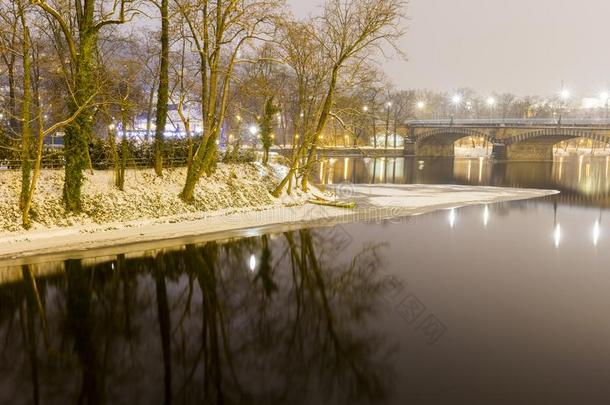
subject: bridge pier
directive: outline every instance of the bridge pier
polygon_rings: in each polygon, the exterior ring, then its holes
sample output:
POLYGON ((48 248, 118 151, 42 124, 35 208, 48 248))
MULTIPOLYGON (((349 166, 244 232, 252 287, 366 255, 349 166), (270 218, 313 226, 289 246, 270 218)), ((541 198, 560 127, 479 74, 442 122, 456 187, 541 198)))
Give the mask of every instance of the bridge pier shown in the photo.
POLYGON ((417 155, 417 148, 416 143, 411 140, 407 139, 405 139, 404 144, 404 157, 412 157, 417 155))
POLYGON ((492 158, 497 159, 506 159, 507 157, 507 149, 506 145, 499 143, 494 143, 492 147, 492 155, 491 153, 492 158))

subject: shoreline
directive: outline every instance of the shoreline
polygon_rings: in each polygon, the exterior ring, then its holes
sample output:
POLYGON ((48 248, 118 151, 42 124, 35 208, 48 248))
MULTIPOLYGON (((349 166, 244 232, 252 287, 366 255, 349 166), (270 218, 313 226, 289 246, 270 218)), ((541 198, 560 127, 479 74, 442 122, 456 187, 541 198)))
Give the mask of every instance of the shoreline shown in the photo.
POLYGON ((350 185, 348 190, 344 185, 332 186, 326 190, 340 195, 341 200, 355 201, 358 206, 354 209, 348 209, 317 205, 309 203, 298 205, 271 205, 231 212, 199 213, 199 217, 183 218, 179 216, 167 217, 121 223, 109 223, 91 227, 80 226, 49 230, 42 230, 0 237, 0 267, 4 267, 60 260, 65 257, 80 258, 118 254, 128 247, 132 252, 158 249, 190 243, 198 243, 213 240, 254 236, 264 232, 283 231, 296 228, 330 226, 348 222, 362 222, 418 215, 449 208, 529 199, 548 196, 559 193, 553 190, 448 185, 404 185, 383 184, 379 185, 350 185))

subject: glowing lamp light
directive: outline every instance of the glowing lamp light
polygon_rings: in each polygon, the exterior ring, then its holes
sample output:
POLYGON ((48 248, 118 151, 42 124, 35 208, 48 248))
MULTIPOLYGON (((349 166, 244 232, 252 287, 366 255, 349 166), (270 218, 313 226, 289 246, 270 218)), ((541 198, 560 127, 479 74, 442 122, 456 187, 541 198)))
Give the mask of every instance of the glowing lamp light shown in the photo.
POLYGON ((610 94, 606 91, 602 91, 604 92, 601 92, 599 97, 602 102, 605 103, 610 99, 610 94))
POLYGON ((419 110, 423 110, 421 109, 425 108, 425 102, 421 101, 418 101, 416 105, 419 110))
POLYGON ((253 255, 251 255, 249 261, 249 267, 252 272, 254 272, 256 268, 256 257, 253 255))
POLYGON ((258 132, 258 127, 254 125, 252 125, 251 127, 250 125, 249 131, 252 135, 256 135, 258 132))
POLYGON ((362 109, 363 112, 368 112, 369 109, 368 106, 363 106, 362 109))
POLYGON ((566 100, 570 98, 570 91, 566 89, 562 89, 560 93, 560 96, 562 100, 566 100))
POLYGON ((453 96, 451 100, 453 104, 457 105, 461 103, 462 99, 461 95, 457 94, 453 96))
POLYGON ((486 101, 488 106, 491 107, 493 107, 494 106, 496 102, 495 98, 491 97, 489 97, 486 101))

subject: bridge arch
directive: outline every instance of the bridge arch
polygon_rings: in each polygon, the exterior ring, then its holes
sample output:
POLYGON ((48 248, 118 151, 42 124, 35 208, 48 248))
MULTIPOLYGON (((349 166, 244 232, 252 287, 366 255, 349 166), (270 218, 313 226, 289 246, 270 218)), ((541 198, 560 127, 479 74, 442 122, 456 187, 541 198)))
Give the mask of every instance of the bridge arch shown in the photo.
POLYGON ((415 134, 410 138, 417 144, 417 155, 422 156, 441 157, 454 156, 454 145, 457 140, 468 137, 484 138, 484 140, 491 143, 495 143, 495 137, 490 134, 490 131, 479 130, 471 128, 455 127, 450 127, 446 128, 437 128, 425 130, 415 134))
POLYGON ((580 128, 545 128, 519 133, 501 140, 506 146, 506 156, 508 159, 523 160, 553 160, 553 147, 560 142, 577 138, 584 138, 599 142, 610 143, 610 137, 600 133, 580 128))
POLYGON ((464 137, 482 137, 491 142, 494 138, 487 132, 469 128, 449 127, 451 128, 437 128, 428 130, 418 133, 413 136, 415 142, 421 142, 429 138, 437 138, 446 139, 447 141, 452 143, 464 137))
POLYGON ((600 142, 610 142, 610 137, 591 131, 575 128, 547 128, 543 129, 539 129, 514 135, 503 139, 506 145, 533 140, 538 140, 542 138, 548 140, 554 144, 565 140, 577 138, 585 138, 600 142), (559 139, 558 142, 554 140, 559 139))

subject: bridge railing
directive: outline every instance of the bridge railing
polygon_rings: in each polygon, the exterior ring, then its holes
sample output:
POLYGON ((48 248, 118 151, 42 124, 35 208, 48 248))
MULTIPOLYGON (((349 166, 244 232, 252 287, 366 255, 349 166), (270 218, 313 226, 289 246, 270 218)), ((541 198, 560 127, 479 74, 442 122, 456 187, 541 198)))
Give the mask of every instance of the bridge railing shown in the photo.
POLYGON ((507 127, 522 127, 545 126, 580 127, 610 127, 610 118, 527 118, 523 119, 515 118, 507 118, 501 119, 495 118, 473 119, 450 119, 411 120, 407 121, 406 125, 414 127, 447 126, 464 126, 507 127))

